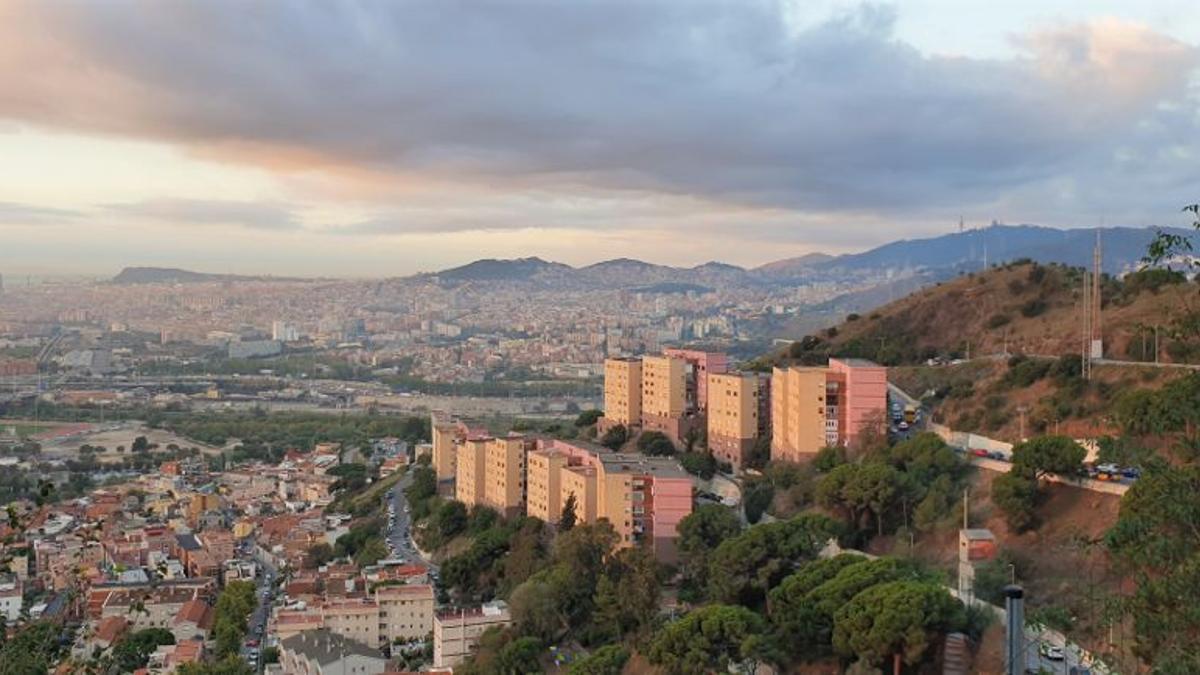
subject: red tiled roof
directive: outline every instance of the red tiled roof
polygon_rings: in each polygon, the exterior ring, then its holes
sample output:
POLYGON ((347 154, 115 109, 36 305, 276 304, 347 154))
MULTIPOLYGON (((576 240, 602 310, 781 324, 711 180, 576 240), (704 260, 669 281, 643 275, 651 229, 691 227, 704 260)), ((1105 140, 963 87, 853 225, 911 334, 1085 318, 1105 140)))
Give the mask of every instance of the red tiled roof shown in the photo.
POLYGON ((113 616, 102 619, 97 626, 96 635, 96 639, 111 644, 125 632, 128 626, 128 622, 124 617, 118 616, 113 616))
POLYGON ((206 602, 200 599, 193 599, 183 604, 173 620, 173 624, 178 624, 184 622, 190 622, 194 624, 199 628, 207 629, 211 628, 214 616, 213 608, 206 602))

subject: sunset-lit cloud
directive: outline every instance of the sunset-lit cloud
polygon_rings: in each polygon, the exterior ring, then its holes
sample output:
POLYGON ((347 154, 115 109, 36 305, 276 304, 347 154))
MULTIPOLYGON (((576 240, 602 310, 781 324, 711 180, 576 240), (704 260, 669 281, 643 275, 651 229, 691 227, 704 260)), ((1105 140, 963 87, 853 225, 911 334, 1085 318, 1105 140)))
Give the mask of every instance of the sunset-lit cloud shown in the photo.
POLYGON ((819 249, 842 251, 948 229, 959 217, 1054 225, 1147 224, 1172 213, 1200 183, 1200 113, 1195 88, 1199 18, 1187 15, 1188 3, 1165 2, 1136 15, 1089 12, 1094 3, 1054 2, 1054 14, 1036 14, 1022 1, 1010 8, 967 11, 962 3, 926 1, 898 4, 749 2, 413 3, 215 2, 17 2, 0 5, 0 222, 25 226, 0 253, 0 265, 29 264, 51 236, 32 226, 53 221, 86 238, 123 233, 128 245, 87 263, 97 270, 160 254, 180 266, 219 258, 220 247, 270 246, 272 272, 396 274, 477 257, 536 254, 577 263, 626 254, 679 264, 717 258, 746 265, 819 249), (183 228, 222 229, 222 239, 172 254, 169 244, 183 228), (965 25, 983 46, 977 54, 953 30, 965 25), (929 21, 945 23, 946 43, 929 38, 929 21), (362 265, 345 258, 362 249, 362 265))

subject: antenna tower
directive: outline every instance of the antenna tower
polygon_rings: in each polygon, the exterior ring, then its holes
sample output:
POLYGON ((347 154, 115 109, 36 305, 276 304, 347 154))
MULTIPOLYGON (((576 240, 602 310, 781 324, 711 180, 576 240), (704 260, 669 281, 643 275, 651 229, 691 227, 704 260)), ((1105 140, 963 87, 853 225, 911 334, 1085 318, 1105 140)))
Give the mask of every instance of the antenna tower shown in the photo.
POLYGON ((1083 279, 1083 340, 1081 358, 1083 379, 1091 380, 1092 372, 1092 361, 1103 357, 1102 322, 1101 306, 1102 302, 1101 280, 1102 276, 1102 256, 1101 231, 1096 229, 1096 241, 1093 252, 1093 264, 1090 272, 1085 269, 1083 279))

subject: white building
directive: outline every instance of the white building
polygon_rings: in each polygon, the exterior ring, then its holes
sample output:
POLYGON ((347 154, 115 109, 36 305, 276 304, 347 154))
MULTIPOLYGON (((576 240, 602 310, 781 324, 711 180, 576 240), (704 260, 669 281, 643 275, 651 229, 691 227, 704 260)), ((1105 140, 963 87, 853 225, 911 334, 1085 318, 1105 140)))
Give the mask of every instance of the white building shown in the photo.
POLYGON ((16 580, 0 582, 0 616, 3 616, 10 625, 15 622, 20 618, 20 612, 22 605, 22 590, 20 582, 16 580))
POLYGON ((508 606, 502 601, 495 601, 476 608, 451 610, 440 613, 434 617, 434 668, 450 668, 463 662, 477 646, 481 635, 491 627, 507 627, 512 621, 508 606))

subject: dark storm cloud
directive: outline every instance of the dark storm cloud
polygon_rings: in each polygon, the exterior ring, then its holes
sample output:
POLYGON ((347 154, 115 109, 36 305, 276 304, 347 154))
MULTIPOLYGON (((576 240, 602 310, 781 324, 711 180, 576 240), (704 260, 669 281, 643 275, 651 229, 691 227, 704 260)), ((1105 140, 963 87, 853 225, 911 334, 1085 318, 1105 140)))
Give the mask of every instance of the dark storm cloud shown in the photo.
POLYGON ((184 225, 233 225, 251 229, 274 230, 295 230, 301 225, 289 210, 279 205, 253 202, 213 200, 160 199, 128 203, 105 205, 107 209, 118 214, 160 222, 184 225))
MULTIPOLYGON (((264 164, 323 162, 473 181, 657 191, 747 205, 809 211, 911 212, 967 204, 990 205, 1024 194, 1078 211, 1084 192, 1134 205, 1165 198, 1197 177, 1196 104, 1186 87, 1196 65, 1196 49, 1128 24, 1110 22, 1065 26, 1024 36, 1018 58, 993 60, 928 56, 894 38, 892 9, 869 6, 793 31, 774 2, 339 2, 250 3, 212 0, 194 3, 29 3, 0 12, 14 38, 0 48, 0 116, 77 128, 166 139, 205 153, 264 164), (1143 161, 1149 172, 1125 171, 1143 161)), ((360 224, 362 230, 387 230, 396 219, 384 218, 360 224)))

